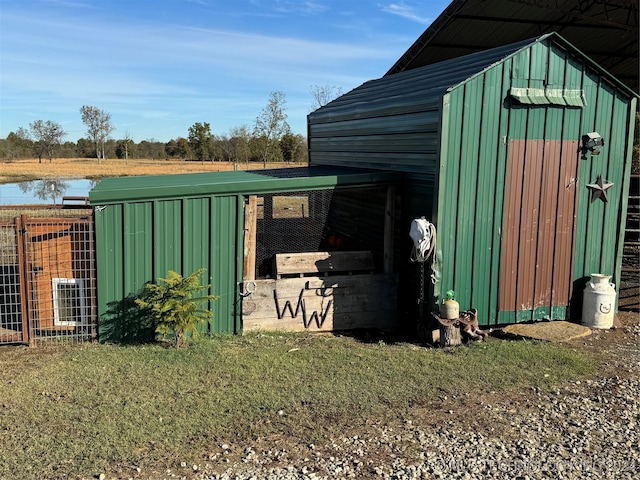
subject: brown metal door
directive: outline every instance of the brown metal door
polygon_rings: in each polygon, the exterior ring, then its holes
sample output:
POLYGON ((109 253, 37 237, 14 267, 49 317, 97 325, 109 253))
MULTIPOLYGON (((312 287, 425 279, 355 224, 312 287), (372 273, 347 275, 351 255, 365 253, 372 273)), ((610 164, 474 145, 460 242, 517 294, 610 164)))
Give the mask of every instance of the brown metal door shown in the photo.
POLYGON ((554 140, 511 140, 509 145, 502 238, 499 310, 504 311, 531 311, 539 307, 568 306, 571 295, 576 205, 576 186, 579 164, 578 142, 554 140))

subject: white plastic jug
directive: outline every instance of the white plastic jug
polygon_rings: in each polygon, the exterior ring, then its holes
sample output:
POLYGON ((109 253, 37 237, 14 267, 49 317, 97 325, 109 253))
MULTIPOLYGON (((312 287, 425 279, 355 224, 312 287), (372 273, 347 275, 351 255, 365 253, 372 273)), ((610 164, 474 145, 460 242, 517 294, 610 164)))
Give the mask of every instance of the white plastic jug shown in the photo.
POLYGON ((615 311, 616 292, 614 284, 609 282, 611 275, 591 274, 591 278, 584 290, 584 294, 582 316, 582 324, 591 328, 608 329, 613 327, 613 323, 615 311))

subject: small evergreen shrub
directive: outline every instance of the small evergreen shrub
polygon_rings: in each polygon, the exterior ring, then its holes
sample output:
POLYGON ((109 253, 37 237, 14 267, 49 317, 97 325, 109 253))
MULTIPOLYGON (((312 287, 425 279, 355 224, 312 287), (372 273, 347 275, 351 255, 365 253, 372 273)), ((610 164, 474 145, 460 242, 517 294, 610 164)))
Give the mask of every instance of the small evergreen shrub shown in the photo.
POLYGON ((200 285, 199 277, 205 270, 200 269, 185 277, 174 271, 169 270, 166 278, 158 278, 156 283, 146 283, 139 297, 135 299, 136 304, 140 307, 144 315, 149 316, 154 323, 156 332, 164 337, 173 331, 175 344, 176 348, 182 345, 185 339, 185 334, 189 332, 193 338, 198 335, 198 326, 207 321, 212 315, 211 311, 200 308, 200 304, 215 300, 219 297, 211 295, 195 296, 201 292, 208 289, 211 285, 200 285))

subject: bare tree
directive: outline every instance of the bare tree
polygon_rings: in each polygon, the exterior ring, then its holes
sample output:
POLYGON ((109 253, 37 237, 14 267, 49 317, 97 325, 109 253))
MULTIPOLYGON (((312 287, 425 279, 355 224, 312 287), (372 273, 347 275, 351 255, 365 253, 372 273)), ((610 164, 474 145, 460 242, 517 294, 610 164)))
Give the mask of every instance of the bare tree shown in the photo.
POLYGON ((122 146, 124 147, 125 159, 125 164, 128 164, 128 161, 129 147, 132 141, 131 135, 130 135, 129 131, 125 131, 125 133, 121 142, 122 142, 122 146))
POLYGON ((311 108, 311 112, 325 105, 338 97, 342 95, 342 91, 341 87, 337 87, 328 85, 312 85, 310 92, 312 96, 313 102, 311 108))
POLYGON ((245 124, 239 127, 235 127, 230 130, 230 142, 236 167, 238 163, 244 161, 248 164, 250 153, 249 143, 250 137, 249 129, 245 124))
POLYGON ((18 138, 24 142, 28 142, 32 141, 30 136, 30 132, 28 130, 23 127, 18 127, 18 128, 15 133, 16 137, 18 138))
POLYGON ((84 105, 80 109, 82 120, 87 128, 87 135, 94 144, 96 149, 96 154, 99 164, 101 159, 105 159, 105 143, 115 128, 112 126, 110 114, 96 107, 84 105))
POLYGON ((61 144, 61 141, 66 135, 60 124, 49 120, 45 121, 41 120, 37 120, 32 123, 30 123, 29 128, 30 135, 33 139, 34 150, 38 157, 40 164, 42 161, 42 157, 45 153, 47 155, 51 163, 55 149, 61 144))
POLYGON ((40 199, 45 201, 50 198, 55 206, 56 203, 56 197, 62 197, 68 188, 68 183, 60 179, 54 179, 45 179, 35 182, 34 189, 35 195, 40 199))
POLYGON ((260 145, 261 156, 263 161, 263 168, 266 168, 267 159, 270 151, 279 151, 279 141, 281 137, 290 132, 290 128, 286 120, 285 105, 286 101, 284 93, 279 91, 271 92, 268 104, 261 112, 256 121, 254 130, 254 134, 260 145))
POLYGON ((244 161, 248 163, 250 152, 249 141, 250 137, 249 128, 245 125, 231 128, 228 135, 222 135, 217 137, 215 143, 216 149, 221 155, 224 161, 233 162, 234 166, 234 170, 238 170, 240 162, 244 161))

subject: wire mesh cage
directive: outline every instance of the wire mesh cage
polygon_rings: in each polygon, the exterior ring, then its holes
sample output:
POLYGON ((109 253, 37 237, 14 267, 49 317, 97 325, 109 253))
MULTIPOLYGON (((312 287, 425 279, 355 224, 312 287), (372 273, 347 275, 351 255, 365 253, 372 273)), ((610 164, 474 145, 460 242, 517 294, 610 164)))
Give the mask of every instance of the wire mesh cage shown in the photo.
POLYGON ((84 341, 95 338, 97 333, 93 223, 91 218, 47 218, 29 219, 23 216, 16 218, 13 224, 2 224, 0 242, 2 321, 0 333, 0 343, 26 343, 35 344, 47 340, 84 341))
POLYGON ((5 343, 23 342, 24 328, 22 323, 20 287, 20 271, 18 263, 17 246, 17 238, 15 225, 9 224, 0 224, 0 344, 5 343))
POLYGON ((386 198, 386 186, 365 186, 367 187, 329 189, 266 194, 259 197, 257 203, 256 246, 256 278, 270 278, 274 276, 273 260, 275 253, 295 253, 325 251, 346 251, 367 250, 373 252, 377 264, 381 265, 384 246, 384 209, 386 198))

